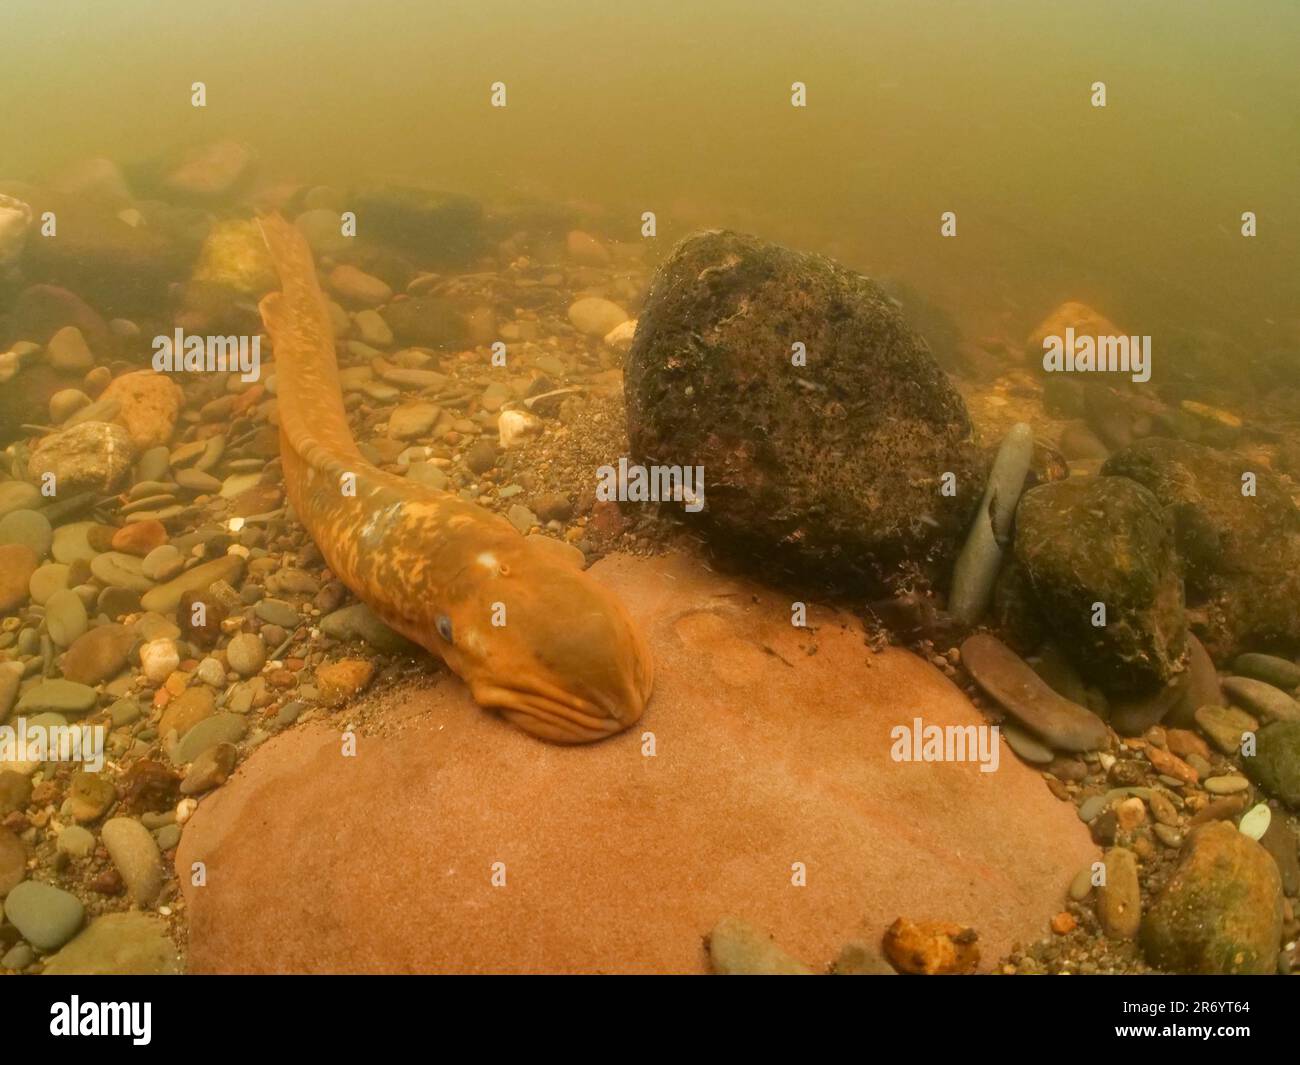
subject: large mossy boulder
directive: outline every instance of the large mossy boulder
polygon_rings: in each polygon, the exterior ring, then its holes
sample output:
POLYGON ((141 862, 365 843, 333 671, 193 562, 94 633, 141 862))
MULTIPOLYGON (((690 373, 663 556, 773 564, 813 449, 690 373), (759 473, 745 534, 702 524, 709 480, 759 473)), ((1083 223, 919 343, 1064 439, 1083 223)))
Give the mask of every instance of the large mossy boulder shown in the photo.
POLYGON ((1149 909, 1142 926, 1140 939, 1148 961, 1158 968, 1177 973, 1267 975, 1276 971, 1282 920, 1281 881, 1275 861, 1263 847, 1226 822, 1219 821, 1197 828, 1188 838, 1176 870, 1149 909))
POLYGON ((1038 606, 1039 615, 1087 680, 1113 693, 1139 693, 1154 690, 1184 668, 1186 637, 1182 581, 1170 522, 1154 495, 1134 482, 1114 476, 1061 481, 1033 488, 1022 498, 1016 516, 1015 556, 1038 606), (1097 604, 1104 604, 1104 624, 1096 624, 1101 617, 1097 604))
POLYGON ((946 576, 983 488, 983 460, 963 401, 920 338, 877 284, 831 261, 729 231, 707 231, 684 240, 657 271, 627 359, 625 393, 634 461, 649 466, 703 466, 704 501, 696 518, 718 548, 744 558, 767 574, 812 576, 856 586, 882 587, 903 563, 931 564, 946 576))
POLYGON ((1148 488, 1166 509, 1174 524, 1178 550, 1184 561, 1188 604, 1194 609, 1193 626, 1213 658, 1221 664, 1242 652, 1271 646, 1290 651, 1300 647, 1300 515, 1283 482, 1245 456, 1172 439, 1152 438, 1139 441, 1108 459, 1102 473, 1130 478, 1148 488))

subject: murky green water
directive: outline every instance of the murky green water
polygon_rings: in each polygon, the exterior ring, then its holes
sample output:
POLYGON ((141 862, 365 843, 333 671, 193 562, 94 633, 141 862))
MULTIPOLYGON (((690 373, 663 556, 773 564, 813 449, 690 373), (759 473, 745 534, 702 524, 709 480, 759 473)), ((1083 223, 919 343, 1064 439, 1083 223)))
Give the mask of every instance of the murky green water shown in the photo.
POLYGON ((1030 318, 1049 300, 1069 296, 1096 302, 1143 333, 1192 324, 1223 330, 1255 346, 1295 342, 1300 68, 1293 62, 1300 10, 1289 2, 1037 3, 669 3, 638 11, 635 5, 577 2, 424 3, 377 0, 361 9, 345 0, 180 5, 146 0, 101 4, 9 0, 3 16, 9 47, 0 77, 0 142, 7 176, 35 176, 61 162, 99 153, 126 160, 222 135, 256 143, 270 169, 287 178, 343 184, 363 176, 409 175, 480 195, 518 192, 599 203, 632 225, 643 210, 655 210, 664 242, 703 224, 732 224, 910 282, 977 335, 1005 317, 1030 318), (948 209, 958 214, 958 239, 940 239, 939 216, 948 209), (1259 237, 1242 239, 1239 216, 1248 209, 1259 216, 1259 237), (190 106, 190 84, 206 81, 210 103, 202 110, 190 106), (508 107, 489 107, 489 85, 506 82, 508 107), (807 83, 807 108, 789 104, 793 81, 807 83), (1090 106, 1090 85, 1106 82, 1107 107, 1090 106))
POLYGON ((1295 0, 993 0, 590 2, 575 0, 6 0, 0 7, 0 948, 0 971, 156 971, 840 971, 900 971, 1295 973, 1300 793, 1300 206, 1300 7, 1295 0), (13 745, 9 721, 53 734, 72 721, 93 752, 13 745))

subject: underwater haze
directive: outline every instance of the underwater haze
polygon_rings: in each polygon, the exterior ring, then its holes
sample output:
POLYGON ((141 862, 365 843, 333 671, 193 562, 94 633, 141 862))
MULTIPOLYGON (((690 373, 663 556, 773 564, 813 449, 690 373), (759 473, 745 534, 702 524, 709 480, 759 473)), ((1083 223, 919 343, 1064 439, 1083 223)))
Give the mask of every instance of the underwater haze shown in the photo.
POLYGON ((374 0, 362 9, 346 0, 92 3, 9 0, 4 13, 6 36, 20 42, 0 72, 6 171, 16 177, 84 156, 147 157, 168 146, 231 136, 254 144, 273 171, 342 185, 361 177, 408 175, 479 194, 514 193, 589 201, 631 218, 656 210, 665 244, 702 224, 729 224, 836 257, 859 269, 917 284, 978 334, 988 320, 1067 293, 1168 325, 1223 330, 1264 345, 1296 334, 1297 184, 1300 179, 1300 68, 1293 61, 1300 9, 1285 0, 1233 5, 1210 0, 935 2, 673 2, 649 6, 556 0, 547 3, 374 0), (1240 214, 1249 209, 1259 216, 1259 240, 1237 239, 1240 214), (190 106, 188 86, 205 80, 212 104, 200 113, 190 106), (510 87, 507 108, 488 109, 489 84, 501 79, 510 87), (940 240, 939 213, 957 212, 961 239, 940 240), (1088 107, 1090 84, 1107 83, 1108 107, 1088 107), (793 81, 808 85, 807 109, 789 106, 793 81))
MULTIPOLYGON (((1293 0, 889 0, 632 2, 561 0, 4 0, 0 14, 0 635, 0 974, 1298 974, 1300 969, 1300 6, 1293 0)), ((1019 998, 1016 1022, 1114 1018, 1079 998, 1069 1014, 1019 998)), ((1216 1009, 1241 997, 1196 989, 1216 1009)))

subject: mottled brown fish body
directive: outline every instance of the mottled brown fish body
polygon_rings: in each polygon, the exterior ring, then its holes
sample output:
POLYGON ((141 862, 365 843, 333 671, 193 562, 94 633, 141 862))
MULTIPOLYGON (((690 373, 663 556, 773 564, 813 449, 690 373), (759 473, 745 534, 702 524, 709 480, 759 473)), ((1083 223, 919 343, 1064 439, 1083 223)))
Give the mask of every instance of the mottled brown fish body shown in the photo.
POLYGON ((283 289, 261 301, 262 318, 273 340, 285 484, 292 507, 334 572, 392 628, 442 657, 470 686, 475 699, 536 736, 560 742, 588 742, 622 730, 639 718, 654 684, 650 652, 620 602, 577 567, 559 560, 551 546, 521 537, 507 521, 481 507, 384 472, 365 462, 352 437, 343 404, 330 317, 304 237, 277 214, 260 219, 283 289))

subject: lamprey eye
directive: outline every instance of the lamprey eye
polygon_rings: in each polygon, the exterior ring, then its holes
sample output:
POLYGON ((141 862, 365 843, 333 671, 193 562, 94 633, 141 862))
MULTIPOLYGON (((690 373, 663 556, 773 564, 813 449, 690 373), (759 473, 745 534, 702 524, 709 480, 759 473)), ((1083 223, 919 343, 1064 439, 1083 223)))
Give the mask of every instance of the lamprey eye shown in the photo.
POLYGON ((447 615, 439 615, 436 620, 436 630, 442 639, 449 643, 453 643, 453 632, 451 620, 447 615))

